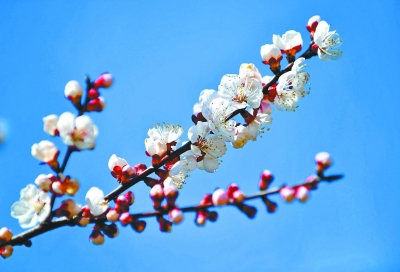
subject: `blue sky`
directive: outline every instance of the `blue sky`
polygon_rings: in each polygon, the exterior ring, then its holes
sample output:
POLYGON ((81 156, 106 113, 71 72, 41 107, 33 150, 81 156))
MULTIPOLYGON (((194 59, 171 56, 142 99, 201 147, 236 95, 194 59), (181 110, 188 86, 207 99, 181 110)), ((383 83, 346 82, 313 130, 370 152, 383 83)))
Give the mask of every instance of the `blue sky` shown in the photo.
MULTIPOLYGON (((94 77, 107 70, 115 76, 115 86, 103 92, 107 105, 104 112, 90 114, 100 131, 95 150, 73 154, 65 172, 81 181, 81 189, 74 199, 81 204, 89 187, 97 186, 108 192, 118 185, 108 172, 107 161, 114 153, 134 164, 151 162, 144 152, 144 139, 149 128, 159 122, 180 124, 187 130, 191 125, 192 107, 202 89, 217 88, 223 74, 237 73, 241 63, 255 63, 263 75, 271 75, 268 67, 261 64, 260 46, 272 42, 272 34, 282 34, 291 29, 301 32, 304 41, 309 41, 305 25, 309 17, 318 14, 339 32, 343 40, 343 57, 340 61, 323 62, 316 57, 307 62, 311 76, 311 94, 301 101, 295 113, 274 111, 271 130, 241 150, 229 149, 218 172, 210 174, 198 170, 192 173, 178 200, 179 206, 196 205, 204 194, 235 181, 246 194, 256 192, 260 171, 269 168, 276 176, 275 185, 296 184, 314 171, 313 157, 319 151, 330 151, 335 162, 329 173, 344 173, 346 178, 338 183, 321 185, 306 204, 285 204, 277 196, 278 212, 272 215, 266 213, 260 200, 251 202, 259 209, 256 218, 251 220, 233 208, 219 209, 219 220, 201 229, 193 224, 194 215, 188 213, 183 223, 168 234, 160 233, 155 219, 147 219, 147 229, 140 235, 128 228, 120 228, 120 235, 97 248, 87 241, 92 228, 63 228, 35 238, 32 248, 16 247, 12 258, 0 262, 1 271, 42 271, 47 268, 68 271, 73 267, 78 271, 129 270, 224 271, 397 271, 400 267, 400 216, 397 187, 400 118, 397 109, 400 96, 395 82, 399 72, 396 47, 399 42, 400 25, 397 13, 400 4, 396 1, 346 2, 341 0, 330 3, 319 1, 253 1, 249 3, 234 1, 204 1, 190 4, 186 1, 119 1, 115 3, 103 1, 5 1, 0 12, 0 117, 7 122, 9 129, 7 142, 0 149, 1 180, 0 201, 1 226, 8 226, 15 233, 22 231, 17 221, 10 216, 10 207, 19 197, 19 191, 41 174, 50 172, 29 154, 31 145, 49 137, 42 131, 42 116, 75 110, 63 96, 64 85, 71 79, 82 81, 86 74, 94 77)), ((152 210, 147 187, 140 183, 132 189, 137 198, 131 212, 152 210)), ((59 139, 53 139, 63 153, 67 149, 59 139)))

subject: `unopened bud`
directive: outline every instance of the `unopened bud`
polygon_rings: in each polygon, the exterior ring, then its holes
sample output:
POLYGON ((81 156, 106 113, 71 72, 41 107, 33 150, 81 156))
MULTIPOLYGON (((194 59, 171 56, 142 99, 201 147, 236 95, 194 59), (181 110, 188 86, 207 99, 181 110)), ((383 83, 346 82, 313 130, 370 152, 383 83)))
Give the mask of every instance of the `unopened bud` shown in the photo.
POLYGON ((269 186, 271 182, 272 182, 274 178, 270 170, 264 170, 261 175, 261 178, 259 184, 259 189, 262 190, 266 190, 269 186))
POLYGON ((111 74, 107 73, 104 73, 98 77, 94 82, 94 86, 97 87, 101 87, 106 88, 110 87, 113 83, 113 76, 111 74))
POLYGON ((206 194, 203 198, 200 203, 200 205, 208 205, 213 204, 212 197, 212 195, 210 194, 206 194))
POLYGON ((215 222, 218 218, 218 213, 214 211, 206 211, 205 213, 208 220, 212 222, 215 222))
POLYGON ((111 222, 115 222, 118 221, 118 220, 120 216, 116 209, 109 209, 109 210, 106 215, 107 220, 111 222))
POLYGON ((163 189, 165 197, 169 198, 167 199, 171 199, 175 200, 178 196, 179 193, 177 188, 173 186, 167 186, 163 189))
POLYGON ((57 216, 66 216, 67 218, 71 218, 77 215, 81 212, 81 207, 75 201, 71 199, 63 200, 60 206, 56 211, 57 216))
POLYGON ((90 236, 89 237, 90 242, 91 242, 95 245, 102 245, 104 242, 105 241, 104 236, 100 231, 101 230, 93 230, 90 236))
POLYGON ((61 196, 65 194, 67 190, 68 186, 64 183, 60 181, 56 181, 52 183, 52 188, 53 192, 57 194, 59 196, 61 196))
POLYGON ((284 186, 280 190, 280 194, 283 200, 285 200, 287 202, 292 202, 294 200, 295 196, 295 190, 293 188, 284 186))
POLYGON ((144 164, 138 164, 134 166, 134 168, 136 171, 136 175, 138 175, 143 174, 141 173, 147 169, 147 166, 144 164))
POLYGON ((233 198, 233 193, 238 190, 239 190, 239 187, 235 184, 230 184, 228 187, 226 192, 229 198, 233 198))
POLYGON ((133 193, 134 192, 129 191, 125 193, 124 196, 128 201, 128 205, 130 205, 134 204, 135 198, 135 197, 133 193))
POLYGON ((83 91, 81 86, 80 86, 79 82, 75 81, 76 80, 72 80, 68 82, 65 87, 64 92, 65 97, 70 100, 73 104, 78 105, 80 104, 80 102, 82 95, 83 91))
POLYGON ((87 111, 90 112, 101 112, 105 107, 105 101, 103 97, 100 97, 90 100, 87 106, 87 111))
POLYGON ((12 255, 13 251, 13 247, 11 245, 7 245, 2 248, 0 248, 0 257, 1 255, 4 259, 6 258, 8 258, 12 255))
POLYGON ((305 186, 301 186, 296 189, 296 193, 295 194, 297 199, 301 202, 306 202, 308 199, 309 195, 309 191, 305 186))
POLYGON ((134 220, 131 224, 132 228, 137 232, 139 233, 143 232, 146 226, 146 222, 141 220, 134 220))
POLYGON ((160 201, 164 198, 164 194, 162 186, 159 184, 155 184, 150 191, 150 196, 153 200, 157 200, 160 201))
POLYGON ((176 208, 172 209, 168 214, 170 219, 173 223, 178 224, 182 222, 183 218, 183 214, 181 210, 176 208))
POLYGON ((0 229, 0 242, 5 242, 9 241, 12 237, 12 232, 8 228, 4 227, 0 229))
POLYGON ((116 238, 114 237, 118 236, 119 232, 118 228, 116 224, 113 223, 109 225, 105 224, 100 227, 103 232, 107 237, 112 238, 116 238))
POLYGON ((324 171, 326 169, 330 166, 332 162, 331 161, 330 154, 326 152, 319 152, 315 157, 315 161, 317 165, 317 171, 320 172, 324 171))
POLYGON ((77 220, 77 224, 82 227, 83 227, 87 226, 90 222, 90 219, 87 217, 79 217, 77 220))
POLYGON ((99 97, 100 95, 99 91, 95 88, 91 88, 88 93, 88 98, 90 99, 94 99, 99 97))
POLYGON ((250 218, 254 218, 256 214, 257 210, 255 207, 247 205, 242 203, 242 204, 236 206, 246 215, 246 216, 250 218))
POLYGON ((46 192, 48 192, 51 188, 52 181, 47 175, 41 174, 35 179, 35 184, 37 184, 40 189, 46 192))
POLYGON ((161 216, 157 217, 157 219, 159 223, 159 228, 161 232, 171 232, 172 227, 172 223, 167 220, 161 216))
POLYGON ((122 169, 123 174, 123 178, 120 180, 123 182, 128 182, 132 177, 136 176, 136 169, 133 167, 129 165, 125 165, 122 169))
POLYGON ((212 195, 212 201, 214 205, 219 206, 225 205, 229 203, 229 198, 225 191, 222 189, 216 189, 212 195))
POLYGON ((306 185, 304 186, 310 190, 312 190, 317 189, 319 181, 319 178, 315 175, 309 175, 311 176, 307 177, 306 181, 306 185))
POLYGON ((195 223, 199 226, 203 226, 205 224, 207 217, 204 213, 205 212, 200 211, 196 214, 195 223))
POLYGON ((238 190, 234 192, 233 193, 232 199, 237 203, 239 203, 243 202, 244 198, 245 200, 245 196, 244 193, 240 190, 238 190))
POLYGON ((132 216, 127 212, 125 212, 120 215, 119 219, 122 225, 126 226, 127 225, 131 223, 133 219, 132 220, 132 216))

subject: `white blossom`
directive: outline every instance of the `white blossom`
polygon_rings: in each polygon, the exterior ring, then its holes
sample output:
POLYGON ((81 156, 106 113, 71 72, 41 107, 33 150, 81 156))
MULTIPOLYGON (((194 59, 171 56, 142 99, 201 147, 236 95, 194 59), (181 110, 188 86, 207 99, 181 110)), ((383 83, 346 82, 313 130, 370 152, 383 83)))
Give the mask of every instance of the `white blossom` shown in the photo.
POLYGON ((318 25, 314 34, 314 41, 318 48, 318 54, 319 58, 326 61, 333 60, 337 60, 341 58, 342 52, 338 47, 343 43, 339 35, 336 31, 329 31, 330 27, 327 22, 321 21, 318 25))
POLYGON ((96 187, 91 187, 93 188, 90 188, 85 197, 86 203, 89 208, 91 213, 95 216, 97 216, 103 214, 108 208, 108 204, 109 203, 104 200, 104 194, 102 190, 96 187))
POLYGON ((49 163, 57 159, 58 151, 54 144, 50 141, 44 140, 37 144, 33 144, 31 148, 31 152, 32 156, 41 161, 47 163, 49 163))
POLYGON ((75 115, 69 112, 64 112, 66 113, 61 114, 57 124, 57 128, 64 143, 69 146, 74 146, 80 150, 89 149, 93 149, 95 146, 95 138, 98 134, 98 130, 97 126, 93 124, 91 119, 87 115, 79 116, 75 118, 75 115))
POLYGON ((58 131, 57 128, 58 116, 54 114, 44 117, 43 120, 44 125, 43 129, 46 133, 52 136, 53 136, 57 135, 58 131))
POLYGON ((247 126, 240 125, 235 128, 236 137, 235 141, 231 143, 234 148, 242 148, 250 139, 250 134, 247 126))
POLYGON ((199 102, 196 103, 193 108, 193 113, 196 115, 200 112, 202 111, 203 105, 209 106, 212 100, 219 97, 219 93, 214 90, 210 89, 204 89, 200 94, 199 98, 199 102))
POLYGON ((22 189, 20 193, 20 200, 12 205, 11 210, 11 216, 18 219, 19 223, 22 228, 29 228, 34 226, 38 223, 42 223, 47 217, 50 213, 51 209, 50 204, 50 196, 45 192, 37 188, 32 184, 28 184, 26 188, 22 189))
POLYGON ((249 136, 252 141, 255 141, 260 133, 264 133, 265 125, 268 125, 272 123, 272 119, 269 114, 263 113, 259 111, 253 121, 249 124, 248 125, 248 130, 249 136))
POLYGON ((279 63, 282 58, 281 50, 274 44, 266 44, 262 46, 261 45, 260 53, 264 64, 270 64, 279 63))
POLYGON ((127 161, 125 159, 118 157, 114 154, 110 157, 108 164, 108 168, 109 166, 110 171, 113 171, 116 166, 120 167, 121 169, 126 165, 128 165, 127 161))
POLYGON ((168 148, 168 144, 175 142, 176 143, 183 132, 183 128, 178 125, 166 125, 164 122, 163 125, 158 124, 156 125, 148 131, 148 135, 150 138, 145 138, 145 144, 147 153, 151 156, 155 155, 162 156, 167 152, 168 148))
POLYGON ((258 108, 261 100, 263 96, 262 89, 261 81, 256 78, 243 75, 237 75, 227 74, 229 75, 224 75, 219 86, 218 91, 219 95, 223 98, 231 101, 233 107, 240 109, 248 106, 252 108, 258 108))
POLYGON ((309 77, 308 73, 304 72, 305 65, 304 64, 304 58, 298 58, 294 63, 291 71, 287 72, 280 76, 278 86, 277 84, 276 90, 277 94, 275 98, 274 103, 279 110, 285 109, 289 111, 294 111, 297 107, 297 102, 309 92, 304 89, 308 81, 309 77))
POLYGON ((64 92, 65 97, 72 101, 75 105, 76 104, 81 101, 80 100, 82 96, 83 91, 81 86, 80 86, 79 82, 75 81, 76 80, 72 80, 68 82, 65 87, 64 92))
POLYGON ((226 121, 227 117, 232 111, 231 106, 228 100, 221 98, 216 98, 211 101, 209 105, 205 104, 203 105, 202 112, 204 117, 208 122, 209 127, 212 132, 216 135, 220 137, 225 141, 230 141, 228 142, 234 141, 235 135, 235 127, 236 123, 234 120, 230 120, 226 121))
POLYGON ((273 35, 273 44, 277 46, 279 49, 287 54, 291 54, 293 55, 301 50, 303 41, 302 40, 301 34, 299 32, 292 30, 290 30, 283 34, 281 38, 280 35, 273 35))
POLYGON ((261 81, 261 75, 259 71, 253 63, 242 63, 239 69, 239 76, 246 76, 252 78, 254 78, 260 81, 261 81))

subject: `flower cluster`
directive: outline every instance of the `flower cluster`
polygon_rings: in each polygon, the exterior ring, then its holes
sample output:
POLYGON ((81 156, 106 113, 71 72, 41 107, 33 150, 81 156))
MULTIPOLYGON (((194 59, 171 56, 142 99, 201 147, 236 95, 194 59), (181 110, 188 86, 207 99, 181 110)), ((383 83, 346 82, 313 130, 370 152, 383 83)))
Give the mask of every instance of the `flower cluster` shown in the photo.
MULTIPOLYGON (((292 202, 295 198, 302 202, 308 201, 310 190, 316 189, 319 182, 324 181, 329 182, 340 179, 341 175, 326 176, 325 171, 332 163, 329 153, 323 152, 316 155, 316 175, 309 176, 305 183, 293 186, 286 185, 275 189, 268 189, 274 178, 269 170, 262 172, 259 184, 260 193, 248 197, 236 184, 230 184, 226 190, 218 188, 211 194, 206 194, 197 206, 179 208, 176 202, 179 192, 191 172, 197 168, 210 173, 217 171, 229 146, 242 149, 250 140, 255 141, 268 127, 272 122, 273 105, 279 110, 295 111, 299 100, 309 93, 309 74, 306 70, 306 59, 316 56, 323 60, 337 60, 343 55, 339 48, 342 42, 336 31, 329 31, 329 25, 318 16, 312 16, 306 26, 311 38, 310 47, 299 58, 295 57, 303 48, 303 40, 299 32, 291 30, 282 35, 273 35, 272 43, 261 46, 261 56, 264 64, 269 65, 274 76, 263 75, 253 63, 244 63, 240 65, 238 73, 223 75, 217 89, 206 89, 201 92, 197 103, 193 106, 192 125, 187 132, 188 141, 182 143, 180 138, 184 133, 182 126, 171 124, 157 124, 148 130, 145 142, 145 154, 151 158, 151 167, 142 164, 130 165, 125 159, 113 154, 108 161, 108 167, 112 175, 119 183, 118 188, 106 196, 100 188, 93 187, 85 194, 86 205, 82 206, 70 198, 62 200, 58 208, 54 208, 56 197, 73 196, 78 192, 80 185, 76 179, 64 174, 65 168, 72 152, 95 149, 95 139, 98 134, 98 128, 86 113, 103 111, 106 102, 100 95, 100 89, 110 87, 113 83, 113 76, 106 72, 93 81, 86 77, 86 94, 83 100, 83 90, 78 81, 72 80, 66 84, 64 94, 77 110, 77 115, 66 111, 59 116, 52 114, 43 118, 43 129, 49 136, 60 137, 67 148, 63 162, 59 163, 58 159, 60 152, 52 142, 45 140, 33 145, 31 149, 32 156, 49 166, 55 174, 40 174, 35 181, 36 185, 30 184, 20 192, 20 199, 11 206, 11 216, 18 219, 21 228, 31 228, 38 224, 32 232, 38 235, 50 230, 53 224, 78 225, 83 227, 94 223, 89 239, 94 244, 99 245, 104 243, 105 237, 114 238, 119 232, 116 222, 124 226, 130 225, 136 232, 143 232, 147 223, 139 218, 155 216, 161 232, 170 232, 173 224, 182 223, 184 212, 195 212, 195 223, 201 227, 208 221, 215 222, 219 214, 209 208, 224 206, 235 206, 249 218, 255 217, 257 211, 255 207, 245 204, 249 200, 260 197, 269 213, 276 212, 277 204, 269 199, 270 195, 279 194, 285 202, 292 202), (121 194, 140 180, 150 187, 150 196, 154 208, 153 212, 138 214, 129 214, 130 206, 134 204, 135 196, 131 191, 121 194), (284 53, 289 64, 284 70, 280 69, 284 53), (111 199, 115 202, 114 207, 110 206, 111 199), (57 222, 52 220, 56 217, 60 217, 57 222), (238 121, 239 114, 244 121, 238 121)), ((21 244, 29 245, 30 240, 22 235, 14 239, 10 230, 3 227, 0 231, 0 255, 4 258, 11 256, 13 249, 12 245, 21 244)))

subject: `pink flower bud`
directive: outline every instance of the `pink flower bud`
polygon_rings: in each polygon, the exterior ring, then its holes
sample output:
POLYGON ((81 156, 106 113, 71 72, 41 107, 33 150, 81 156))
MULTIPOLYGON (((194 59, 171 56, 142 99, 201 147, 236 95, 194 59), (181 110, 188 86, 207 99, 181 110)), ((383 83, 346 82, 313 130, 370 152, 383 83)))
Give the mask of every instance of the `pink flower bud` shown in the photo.
POLYGON ((271 201, 266 197, 261 198, 267 207, 267 211, 268 213, 272 213, 276 211, 277 207, 277 204, 271 201))
POLYGON ((134 204, 135 198, 135 197, 133 193, 134 192, 129 191, 125 193, 124 196, 128 201, 128 205, 130 205, 134 204))
POLYGON ((78 181, 74 178, 70 178, 68 175, 64 182, 67 188, 66 189, 66 194, 71 195, 69 196, 74 196, 78 191, 80 187, 80 185, 78 181))
POLYGON ((318 24, 320 21, 321 20, 319 15, 314 15, 316 16, 313 16, 309 19, 307 24, 306 27, 308 31, 312 33, 316 31, 316 28, 318 24))
POLYGON ((82 95, 83 91, 81 86, 80 86, 79 82, 75 81, 76 80, 72 80, 68 82, 65 87, 64 92, 65 97, 71 101, 72 103, 76 105, 80 104, 80 102, 82 95))
POLYGON ((0 229, 0 240, 1 242, 5 242, 9 241, 12 237, 12 233, 8 228, 4 227, 0 229))
POLYGON ((12 255, 13 251, 13 247, 10 245, 6 245, 5 247, 1 248, 0 249, 0 257, 1 255, 4 259, 10 257, 12 255))
POLYGON ((233 192, 232 199, 237 203, 239 203, 244 202, 242 201, 246 198, 245 197, 244 193, 240 190, 235 190, 237 191, 233 192))
POLYGON ((52 181, 47 175, 41 174, 35 179, 35 184, 37 184, 40 189, 46 192, 48 192, 51 188, 52 181))
POLYGON ((322 171, 326 169, 330 166, 332 162, 331 161, 330 154, 326 152, 319 152, 315 157, 315 163, 316 161, 318 171, 320 172, 320 170, 322 171))
POLYGON ((133 222, 131 224, 132 228, 137 232, 139 233, 143 232, 146 226, 146 222, 145 221, 137 220, 133 220, 133 222))
POLYGON ((115 209, 120 213, 129 211, 129 199, 128 199, 123 195, 119 195, 121 196, 118 196, 115 202, 116 202, 115 209))
POLYGON ((94 229, 89 237, 90 242, 91 242, 95 245, 101 245, 103 244, 105 239, 104 240, 104 236, 100 231, 100 230, 94 229))
POLYGON ((207 217, 206 216, 204 213, 199 212, 199 214, 198 212, 195 219, 195 223, 199 226, 203 226, 206 222, 207 217))
POLYGON ((309 191, 305 186, 301 186, 296 189, 296 193, 295 194, 297 199, 301 202, 306 202, 308 199, 309 195, 309 191))
POLYGON ((144 172, 147 168, 148 167, 144 164, 138 164, 134 166, 137 175, 141 175, 143 171, 144 172))
POLYGON ((77 219, 77 224, 82 227, 83 227, 87 226, 90 222, 90 219, 86 217, 80 217, 78 218, 77 219))
POLYGON ((110 222, 114 222, 118 221, 118 220, 120 216, 116 209, 109 209, 109 210, 106 215, 107 220, 112 221, 110 222))
POLYGON ((87 111, 90 112, 101 112, 105 107, 105 101, 103 97, 100 97, 90 100, 87 106, 87 111))
POLYGON ((214 205, 219 206, 225 205, 229 203, 229 198, 225 191, 222 189, 216 189, 212 195, 212 201, 214 205))
POLYGON ((306 182, 306 188, 310 189, 308 190, 313 190, 317 188, 318 186, 319 178, 315 175, 309 175, 311 176, 307 177, 306 182))
POLYGON ((91 212, 89 207, 86 205, 81 208, 82 212, 82 216, 86 217, 90 217, 91 216, 91 212))
POLYGON ((65 194, 67 190, 67 185, 65 183, 58 181, 56 181, 52 183, 52 191, 58 195, 59 196, 61 196, 65 194))
POLYGON ((255 207, 244 204, 241 204, 237 206, 246 216, 250 218, 254 218, 256 214, 257 210, 255 207))
POLYGON ((171 232, 172 227, 172 223, 167 220, 161 216, 157 217, 157 219, 159 223, 159 228, 161 232, 171 232))
POLYGON ((212 199, 212 195, 210 194, 206 194, 203 198, 200 203, 200 205, 206 205, 213 204, 212 199))
POLYGON ((177 208, 173 208, 175 209, 170 210, 168 214, 170 219, 173 223, 178 224, 182 222, 183 218, 183 214, 181 210, 177 208))
POLYGON ((212 222, 215 222, 218 218, 218 213, 214 211, 206 211, 205 213, 208 220, 212 222))
POLYGON ((272 182, 274 178, 272 174, 269 170, 264 170, 261 175, 261 179, 259 183, 259 189, 262 190, 266 190, 269 186, 271 182, 272 182))
POLYGON ((174 186, 166 186, 166 188, 165 186, 163 190, 165 197, 168 197, 166 198, 171 199, 175 200, 178 196, 179 193, 177 188, 174 186))
POLYGON ((118 228, 116 224, 112 223, 113 224, 107 225, 105 224, 100 227, 102 231, 107 237, 112 238, 116 238, 114 237, 118 236, 119 232, 118 228))
POLYGON ((67 218, 71 218, 77 215, 81 212, 81 207, 75 201, 71 199, 63 200, 60 206, 56 211, 56 215, 59 216, 66 216, 67 218))
POLYGON ((91 88, 88 93, 88 98, 90 99, 94 99, 99 97, 100 95, 99 91, 95 88, 91 88))
POLYGON ((230 184, 227 189, 227 192, 226 192, 229 198, 233 198, 233 193, 238 190, 239 190, 239 187, 235 184, 230 184))
POLYGON ((119 219, 122 225, 126 226, 127 225, 131 223, 133 219, 131 215, 127 212, 125 212, 120 215, 119 219))
POLYGON ((136 176, 136 169, 133 167, 129 165, 125 165, 122 169, 122 170, 124 173, 128 178, 132 178, 132 177, 136 176))
POLYGON ((163 189, 160 184, 155 184, 150 191, 150 197, 154 200, 160 200, 160 201, 164 198, 164 194, 163 189))
POLYGON ((295 190, 291 187, 289 187, 285 186, 280 189, 280 194, 283 200, 285 200, 287 202, 292 202, 294 200, 295 196, 295 190))
POLYGON ((94 82, 94 86, 97 87, 101 87, 106 88, 110 87, 113 83, 113 76, 111 74, 107 73, 104 73, 98 77, 94 82))

